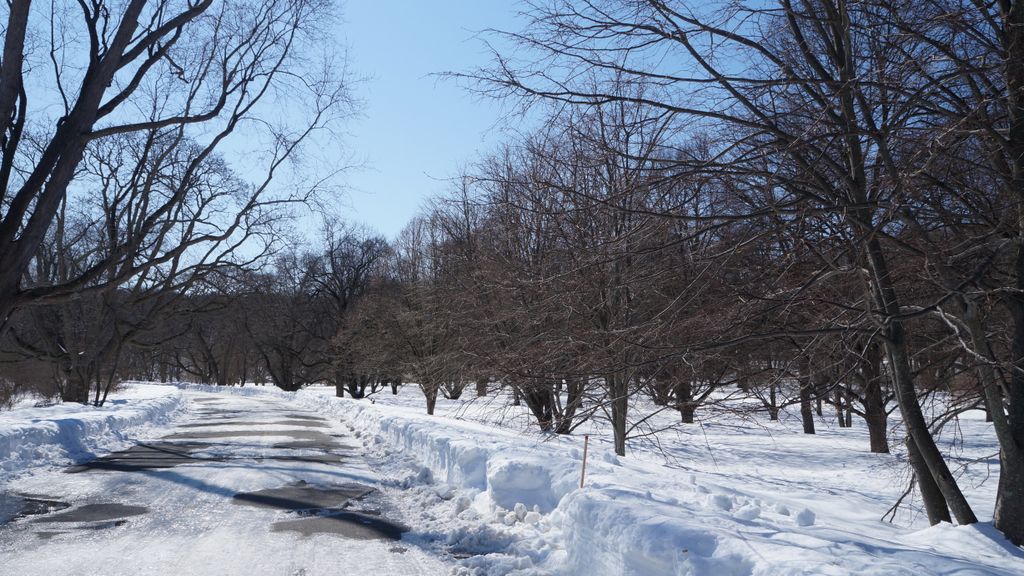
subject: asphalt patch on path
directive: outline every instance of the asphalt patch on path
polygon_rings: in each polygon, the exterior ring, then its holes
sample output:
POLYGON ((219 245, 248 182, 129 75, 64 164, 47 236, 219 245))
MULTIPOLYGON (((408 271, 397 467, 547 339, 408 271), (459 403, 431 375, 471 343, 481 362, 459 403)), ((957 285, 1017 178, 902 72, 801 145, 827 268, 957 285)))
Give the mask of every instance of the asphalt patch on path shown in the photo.
POLYGON ((299 419, 292 420, 270 421, 241 421, 231 420, 204 422, 199 422, 179 425, 178 428, 198 428, 224 426, 259 426, 268 425, 289 426, 309 428, 326 428, 330 425, 322 422, 299 419))
POLYGON ((339 443, 332 440, 327 442, 308 440, 298 440, 272 444, 272 448, 277 449, 300 449, 321 450, 326 451, 335 449, 352 450, 356 447, 339 443))
POLYGON ((83 505, 68 511, 36 519, 31 522, 36 523, 67 523, 90 522, 107 522, 121 520, 128 517, 142 515, 149 512, 148 508, 141 506, 128 505, 117 503, 98 503, 83 505))
POLYGON ((333 534, 348 538, 362 540, 400 540, 403 533, 411 530, 406 526, 392 522, 377 516, 348 511, 336 511, 324 515, 294 520, 276 522, 272 526, 272 532, 297 532, 305 536, 311 536, 317 534, 333 534))
POLYGON ((210 409, 208 410, 198 410, 194 412, 195 415, 200 416, 209 416, 223 418, 252 417, 252 411, 238 410, 224 410, 210 409))
POLYGON ((282 415, 286 418, 293 419, 299 419, 304 420, 326 422, 327 420, 322 417, 303 414, 293 413, 290 413, 282 415))
POLYGON ((269 460, 277 462, 309 463, 318 464, 328 464, 330 465, 343 463, 346 457, 336 454, 328 453, 323 454, 301 455, 273 455, 261 457, 264 460, 269 460))
POLYGON ((296 512, 302 511, 313 512, 340 509, 350 502, 365 497, 376 490, 372 487, 355 483, 349 483, 322 487, 311 485, 303 481, 281 487, 234 494, 233 503, 268 508, 272 508, 296 512))
POLYGON ((46 496, 13 493, 8 496, 14 500, 18 510, 11 516, 10 521, 16 520, 30 516, 43 515, 69 508, 71 504, 46 496))
MULTIPOLYGON (((343 465, 348 456, 331 451, 337 449, 343 452, 359 448, 342 442, 350 436, 318 430, 331 427, 329 420, 318 416, 296 412, 276 413, 268 420, 254 420, 265 415, 266 411, 217 410, 218 398, 195 398, 202 407, 196 413, 198 419, 178 426, 179 430, 157 441, 145 443, 68 468, 66 472, 107 471, 136 472, 237 459, 231 455, 209 454, 212 447, 230 448, 245 445, 245 438, 271 437, 281 441, 270 446, 280 452, 237 458, 251 461, 256 468, 263 461, 335 466, 343 465)), ((356 483, 314 485, 299 481, 276 488, 235 494, 231 499, 234 504, 282 511, 292 517, 272 522, 271 531, 297 533, 303 536, 326 534, 358 540, 399 540, 408 527, 386 518, 375 502, 377 491, 373 486, 356 483)), ((84 530, 101 530, 129 524, 130 518, 150 513, 147 507, 130 504, 105 502, 74 505, 44 496, 18 495, 22 503, 18 517, 35 516, 28 523, 39 526, 33 532, 43 541, 84 530)))
POLYGON ((240 437, 288 437, 296 440, 318 442, 326 446, 334 443, 332 437, 322 432, 315 430, 239 430, 235 431, 227 430, 193 431, 176 433, 163 438, 167 439, 182 440, 222 439, 240 437))
POLYGON ((184 464, 208 461, 222 461, 223 459, 215 457, 209 457, 197 458, 191 454, 195 451, 208 448, 210 445, 206 443, 190 443, 152 442, 133 446, 126 450, 110 454, 66 469, 67 473, 76 473, 99 470, 137 472, 146 470, 170 468, 184 464))

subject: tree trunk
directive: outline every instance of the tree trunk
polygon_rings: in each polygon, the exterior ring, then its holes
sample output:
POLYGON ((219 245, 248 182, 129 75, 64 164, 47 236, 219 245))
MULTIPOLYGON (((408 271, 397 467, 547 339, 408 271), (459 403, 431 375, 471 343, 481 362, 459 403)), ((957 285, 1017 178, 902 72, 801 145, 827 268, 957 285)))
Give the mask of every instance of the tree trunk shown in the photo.
POLYGON ((814 413, 812 408, 810 384, 802 380, 800 384, 800 407, 803 429, 804 434, 815 434, 814 413))
POLYGON ((809 366, 809 360, 805 357, 801 359, 800 368, 801 373, 799 379, 800 408, 803 427, 804 434, 815 434, 814 415, 812 408, 812 390, 813 386, 809 366))
POLYGON ((487 394, 487 390, 489 379, 485 377, 481 377, 475 380, 476 392, 477 397, 485 397, 487 394))
POLYGON ((683 378, 678 381, 674 387, 674 392, 676 404, 676 408, 680 413, 682 423, 694 423, 694 417, 697 406, 693 397, 693 383, 687 378, 683 378))
POLYGON ((363 398, 363 390, 360 384, 360 377, 353 374, 348 374, 345 378, 347 388, 350 396, 354 399, 359 399, 363 398))
POLYGON ((102 388, 102 380, 100 370, 97 369, 94 375, 95 385, 93 405, 97 407, 101 406, 100 400, 102 388))
POLYGON ((833 393, 833 403, 837 421, 840 428, 847 427, 844 416, 844 406, 842 392, 838 386, 833 393))
POLYGON ((575 419, 575 413, 582 402, 584 385, 584 379, 577 377, 568 377, 566 381, 567 400, 565 408, 562 413, 555 431, 559 434, 568 434, 571 432, 573 423, 575 419))
POLYGON ((869 432, 870 452, 875 453, 890 453, 888 442, 888 419, 882 385, 883 377, 881 369, 882 357, 880 347, 877 343, 871 342, 865 352, 864 359, 860 363, 860 371, 864 384, 862 395, 865 422, 869 432))
MULTIPOLYGON (((976 370, 983 389, 986 411, 1000 444, 1000 474, 993 517, 993 525, 1005 534, 1010 541, 1017 545, 1024 543, 1024 454, 1021 424, 1024 419, 1024 409, 1013 406, 1012 398, 1008 406, 1004 399, 1001 386, 991 365, 980 362, 976 370)), ((966 300, 964 317, 972 338, 974 349, 990 358, 994 357, 980 318, 980 311, 974 300, 966 300)), ((1014 321, 1013 354, 1018 361, 1024 354, 1024 306, 1019 307, 1010 305, 1014 321)), ((1011 388, 1024 386, 1018 369, 1011 376, 1011 388)))
POLYGON ((873 410, 865 413, 865 420, 869 434, 870 451, 873 453, 890 453, 887 434, 887 415, 884 410, 873 410))
POLYGON ((65 402, 71 402, 83 404, 89 404, 89 399, 90 383, 79 374, 75 371, 70 371, 66 379, 64 386, 61 391, 61 399, 65 402))
POLYGON ((523 393, 523 397, 538 423, 541 430, 546 432, 551 430, 553 426, 552 393, 550 389, 544 383, 534 383, 523 393))
POLYGON ((921 458, 920 451, 912 438, 908 436, 906 440, 908 455, 912 467, 915 471, 915 480, 922 495, 922 500, 925 506, 929 521, 933 525, 943 522, 951 522, 949 511, 939 487, 932 476, 926 473, 921 475, 916 474, 918 469, 928 470, 921 458))
POLYGON ((777 391, 774 379, 769 386, 769 402, 767 408, 769 415, 770 421, 778 421, 779 417, 779 408, 777 400, 777 391))
POLYGON ((681 416, 682 423, 690 424, 694 423, 695 412, 698 406, 691 402, 682 403, 678 408, 681 416))
MULTIPOLYGON (((931 434, 919 403, 906 349, 906 337, 902 321, 897 319, 901 313, 898 299, 881 245, 876 236, 866 241, 867 259, 871 268, 872 286, 877 302, 884 316, 884 341, 897 400, 907 433, 917 447, 919 458, 910 458, 920 485, 927 484, 926 478, 930 475, 938 486, 940 495, 944 501, 926 501, 926 507, 933 508, 948 506, 960 524, 976 523, 977 519, 948 467, 931 434)), ((935 498, 936 494, 922 490, 922 498, 935 498)))
POLYGON ((1014 0, 1002 3, 1006 74, 1007 105, 1009 125, 1008 136, 1011 167, 1011 193, 1015 196, 1017 208, 1016 252, 1014 266, 1015 290, 1006 295, 1013 319, 1012 360, 1014 368, 1011 372, 1006 401, 996 403, 996 390, 985 393, 996 427, 1005 430, 999 437, 1001 470, 994 514, 994 525, 1016 545, 1024 545, 1024 372, 1024 265, 1024 219, 1019 211, 1024 197, 1024 0, 1014 0))
POLYGON ((438 387, 435 385, 429 385, 422 387, 426 398, 427 415, 434 415, 435 408, 438 394, 438 387))
POLYGON ((620 456, 625 456, 625 448, 628 402, 628 385, 625 376, 620 373, 615 373, 608 376, 609 395, 611 403, 612 423, 615 453, 620 456))

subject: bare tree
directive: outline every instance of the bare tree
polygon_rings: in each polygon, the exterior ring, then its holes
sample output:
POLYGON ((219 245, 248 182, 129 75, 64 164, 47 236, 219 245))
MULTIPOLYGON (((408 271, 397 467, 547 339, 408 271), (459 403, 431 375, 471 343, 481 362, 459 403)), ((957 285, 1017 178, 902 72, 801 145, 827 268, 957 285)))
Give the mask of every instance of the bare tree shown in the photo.
MULTIPOLYGON (((303 56, 317 42, 316 21, 325 16, 329 3, 316 1, 213 2, 209 0, 132 0, 124 3, 94 2, 55 4, 49 8, 21 0, 8 4, 0 78, 0 131, 3 135, 0 170, 0 321, 5 325, 13 310, 31 303, 50 301, 86 291, 109 289, 151 268, 190 258, 201 258, 208 244, 229 241, 258 215, 268 200, 271 181, 304 140, 348 111, 347 81, 311 69, 297 75, 303 56), (55 284, 25 286, 24 280, 62 205, 75 195, 84 157, 113 149, 128 139, 141 169, 186 142, 190 155, 176 170, 177 186, 162 197, 148 197, 142 170, 129 176, 144 191, 119 200, 132 211, 132 226, 87 267, 55 284), (183 216, 193 183, 210 164, 218 147, 232 134, 244 129, 254 136, 252 119, 264 115, 271 142, 262 179, 247 186, 236 217, 225 217, 214 230, 197 226, 182 237, 167 233, 168 222, 183 216), (294 116, 279 127, 264 108, 286 88, 294 116), (48 38, 45 64, 35 65, 26 37, 48 38), (45 115, 53 103, 60 112, 55 119, 45 115), (158 249, 140 243, 161 237, 158 249)), ((289 196, 277 196, 275 202, 289 201, 289 196)))
POLYGON ((797 224, 801 215, 818 214, 836 221, 855 242, 856 253, 844 261, 826 260, 818 277, 843 275, 865 285, 867 298, 860 305, 869 312, 884 345, 916 475, 932 522, 948 519, 950 509, 961 524, 977 520, 935 443, 923 413, 911 368, 906 321, 887 244, 895 214, 885 208, 905 198, 908 179, 929 159, 900 147, 900 139, 917 130, 911 119, 933 85, 915 72, 913 63, 932 48, 900 32, 889 11, 876 4, 823 0, 793 5, 787 0, 772 8, 729 5, 713 14, 682 2, 558 1, 537 6, 529 30, 512 38, 537 52, 533 62, 519 63, 498 56, 497 65, 476 75, 487 91, 592 106, 627 101, 679 116, 682 125, 716 130, 721 139, 711 162, 691 163, 690 170, 729 171, 766 182, 770 193, 750 212, 776 211, 797 224), (625 82, 646 86, 646 93, 624 94, 614 88, 625 82), (675 55, 679 64, 671 71, 657 64, 666 53, 675 55))

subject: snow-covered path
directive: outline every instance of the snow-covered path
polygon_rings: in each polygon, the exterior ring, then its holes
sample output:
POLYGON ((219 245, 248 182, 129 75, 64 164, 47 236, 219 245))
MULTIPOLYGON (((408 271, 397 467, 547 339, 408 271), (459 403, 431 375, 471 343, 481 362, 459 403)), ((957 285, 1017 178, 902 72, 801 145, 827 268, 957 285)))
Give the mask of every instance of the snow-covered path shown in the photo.
POLYGON ((452 566, 429 551, 395 539, 404 528, 397 507, 391 507, 376 489, 380 479, 361 454, 362 449, 347 428, 281 399, 192 392, 186 392, 192 410, 162 438, 155 438, 127 451, 70 469, 33 475, 14 482, 5 489, 27 498, 22 517, 0 528, 0 574, 36 575, 237 574, 241 575, 396 574, 446 574, 452 566))

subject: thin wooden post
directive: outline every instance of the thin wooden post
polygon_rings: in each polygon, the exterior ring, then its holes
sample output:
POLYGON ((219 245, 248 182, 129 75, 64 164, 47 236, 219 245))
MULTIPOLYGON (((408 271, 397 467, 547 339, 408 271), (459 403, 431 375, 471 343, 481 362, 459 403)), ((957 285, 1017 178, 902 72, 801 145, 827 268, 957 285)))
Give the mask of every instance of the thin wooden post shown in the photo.
POLYGON ((589 435, 584 435, 584 444, 582 464, 581 475, 579 487, 582 489, 584 487, 584 483, 586 468, 588 452, 589 440, 589 435))

